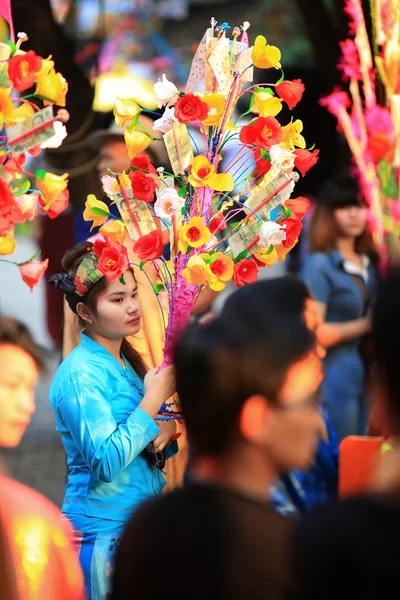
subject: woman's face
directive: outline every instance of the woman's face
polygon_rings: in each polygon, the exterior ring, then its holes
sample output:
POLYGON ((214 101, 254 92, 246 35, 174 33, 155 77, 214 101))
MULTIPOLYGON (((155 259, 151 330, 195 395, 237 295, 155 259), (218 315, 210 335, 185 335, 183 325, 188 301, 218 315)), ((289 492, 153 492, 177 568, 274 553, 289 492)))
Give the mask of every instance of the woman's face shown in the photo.
POLYGON ((339 230, 339 235, 346 237, 357 237, 363 234, 365 230, 367 221, 367 210, 365 207, 356 205, 349 206, 335 209, 334 214, 335 220, 339 230))
POLYGON ((137 283, 130 270, 124 274, 125 285, 119 281, 108 282, 106 289, 99 293, 96 299, 97 303, 95 313, 92 317, 93 325, 93 330, 100 336, 110 339, 116 339, 136 334, 140 329, 141 306, 137 290, 137 283))
POLYGON ((38 378, 38 370, 34 360, 26 351, 14 345, 1 343, 0 348, 0 446, 12 448, 18 445, 30 421, 35 408, 34 393, 38 378))

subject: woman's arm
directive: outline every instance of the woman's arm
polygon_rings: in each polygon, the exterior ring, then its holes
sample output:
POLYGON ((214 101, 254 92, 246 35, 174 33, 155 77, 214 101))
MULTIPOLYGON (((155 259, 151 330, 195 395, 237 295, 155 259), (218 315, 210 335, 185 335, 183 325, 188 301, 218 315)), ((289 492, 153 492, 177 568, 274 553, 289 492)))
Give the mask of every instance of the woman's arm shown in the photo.
POLYGON ((336 345, 362 336, 368 333, 371 328, 371 320, 369 312, 365 317, 341 323, 329 323, 325 322, 326 312, 326 304, 321 302, 316 302, 316 305, 320 313, 322 322, 316 329, 316 333, 319 343, 324 347, 328 348, 336 345))
POLYGON ((100 374, 97 380, 93 373, 87 373, 84 368, 80 373, 74 373, 70 375, 62 396, 57 405, 57 410, 92 473, 101 481, 111 482, 119 472, 127 467, 161 431, 153 420, 162 405, 175 391, 174 371, 172 366, 161 371, 154 369, 147 374, 145 380, 145 394, 141 402, 123 423, 117 424, 111 410, 106 383, 100 374))

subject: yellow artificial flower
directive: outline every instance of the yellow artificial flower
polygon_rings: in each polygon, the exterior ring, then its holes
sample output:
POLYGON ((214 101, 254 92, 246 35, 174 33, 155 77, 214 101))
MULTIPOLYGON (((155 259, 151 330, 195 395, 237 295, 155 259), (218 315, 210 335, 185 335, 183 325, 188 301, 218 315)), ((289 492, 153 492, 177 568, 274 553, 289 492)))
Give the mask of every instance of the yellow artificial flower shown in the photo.
POLYGON ((210 278, 205 261, 197 255, 194 255, 189 258, 186 268, 182 270, 182 275, 186 280, 190 284, 200 286, 206 283, 210 278))
POLYGON ((265 265, 269 267, 273 265, 278 259, 278 254, 276 250, 276 246, 275 245, 273 249, 270 253, 268 248, 263 248, 254 253, 254 257, 259 261, 265 265))
POLYGON ((69 174, 65 173, 61 176, 56 175, 52 173, 46 172, 43 178, 36 178, 36 187, 42 194, 46 205, 50 206, 67 187, 68 183, 68 178, 69 174))
POLYGON ((210 277, 209 284, 210 289, 216 291, 220 291, 224 289, 227 281, 232 279, 234 271, 234 262, 230 257, 221 252, 217 252, 211 257, 206 253, 199 256, 204 259, 211 258, 211 261, 205 260, 210 277))
POLYGON ((258 68, 271 68, 280 69, 281 67, 280 58, 281 60, 281 52, 277 47, 269 45, 265 37, 260 35, 256 38, 252 52, 252 58, 254 66, 258 68))
POLYGON ((209 229, 206 225, 202 217, 197 216, 193 216, 190 220, 188 224, 182 226, 179 231, 179 248, 181 252, 186 253, 188 246, 195 248, 201 247, 207 243, 211 237, 211 233, 209 229))
POLYGON ((260 91, 255 93, 254 98, 254 104, 252 108, 252 113, 258 114, 262 117, 275 117, 282 109, 282 100, 268 93, 269 92, 260 91))
POLYGON ((113 113, 114 113, 115 121, 119 127, 123 127, 127 122, 131 122, 142 110, 138 104, 132 100, 127 99, 117 98, 113 113))
POLYGON ((152 140, 152 138, 144 132, 137 130, 130 132, 129 129, 126 129, 124 135, 125 142, 128 148, 128 154, 130 159, 134 158, 139 154, 145 151, 150 144, 152 140))
POLYGON ((124 223, 118 219, 114 219, 109 223, 100 228, 99 232, 103 237, 112 241, 115 241, 122 245, 125 237, 126 231, 124 223))
POLYGON ((202 100, 204 102, 211 108, 206 118, 203 122, 205 125, 214 126, 220 125, 219 124, 225 109, 225 97, 220 94, 210 94, 203 97, 202 100))
POLYGON ((37 72, 35 74, 35 78, 36 82, 38 82, 49 75, 49 74, 54 68, 54 62, 52 59, 52 55, 49 55, 47 59, 42 59, 42 64, 41 69, 37 72))
POLYGON ((217 191, 231 191, 234 187, 234 180, 231 174, 216 174, 214 165, 211 165, 207 158, 202 155, 198 155, 192 160, 191 167, 191 172, 188 178, 189 181, 194 188, 208 186, 217 191))
POLYGON ((297 119, 296 121, 292 121, 287 125, 282 128, 282 141, 281 143, 284 147, 292 150, 296 147, 303 149, 307 146, 304 138, 301 134, 303 128, 303 124, 301 120, 297 119))
POLYGON ((3 121, 8 119, 14 110, 14 106, 11 100, 9 94, 5 90, 0 88, 0 128, 3 121))
POLYGON ((108 206, 103 202, 97 199, 94 194, 89 194, 85 203, 85 209, 83 213, 83 219, 86 221, 93 221, 90 231, 92 231, 93 227, 97 227, 105 223, 109 217, 110 213, 108 206))
POLYGON ((68 90, 68 84, 64 77, 60 73, 56 73, 53 67, 47 75, 39 80, 36 88, 35 95, 43 97, 47 101, 51 102, 65 108, 66 102, 65 98, 68 90))
POLYGON ((0 236, 0 255, 10 255, 14 252, 16 245, 16 244, 13 232, 12 234, 11 234, 0 236))
POLYGON ((34 110, 31 105, 27 103, 23 103, 18 108, 14 109, 10 116, 6 119, 5 124, 5 128, 10 127, 26 119, 34 114, 34 110))

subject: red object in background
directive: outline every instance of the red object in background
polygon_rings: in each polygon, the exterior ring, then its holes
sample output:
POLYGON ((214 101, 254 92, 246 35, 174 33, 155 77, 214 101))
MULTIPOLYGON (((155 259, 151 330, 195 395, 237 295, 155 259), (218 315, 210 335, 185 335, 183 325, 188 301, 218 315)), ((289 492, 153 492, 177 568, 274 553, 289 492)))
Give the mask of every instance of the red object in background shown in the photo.
POLYGON ((341 497, 355 495, 367 492, 377 461, 381 454, 381 450, 384 438, 376 437, 349 436, 342 441, 339 448, 340 463, 339 476, 339 493, 341 497))
MULTIPOLYGON (((61 260, 65 252, 73 246, 75 219, 74 214, 61 214, 54 221, 46 216, 40 219, 41 231, 39 242, 42 258, 48 258, 49 262, 46 274, 46 281, 52 275, 62 271, 61 260)), ((46 308, 46 320, 48 331, 56 347, 61 348, 63 341, 63 323, 64 319, 63 296, 56 288, 46 284, 45 288, 46 308)))

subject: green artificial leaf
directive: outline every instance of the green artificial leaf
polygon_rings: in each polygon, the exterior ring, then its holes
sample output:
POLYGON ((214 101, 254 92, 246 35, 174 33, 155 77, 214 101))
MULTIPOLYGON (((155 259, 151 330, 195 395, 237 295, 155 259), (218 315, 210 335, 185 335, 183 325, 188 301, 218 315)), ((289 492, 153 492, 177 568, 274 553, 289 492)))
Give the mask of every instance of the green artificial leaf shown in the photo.
POLYGON ((22 195, 28 192, 30 188, 30 181, 28 180, 26 180, 22 182, 24 183, 20 183, 19 187, 17 189, 14 193, 15 197, 16 196, 22 195))
POLYGON ((36 171, 35 174, 36 179, 43 180, 44 180, 46 173, 46 171, 42 169, 40 169, 36 171))
POLYGON ((154 285, 153 288, 154 292, 158 295, 161 291, 165 291, 165 286, 161 283, 154 285))
POLYGON ((379 162, 379 169, 378 173, 381 184, 382 191, 384 195, 392 199, 396 200, 398 199, 399 189, 395 174, 391 165, 385 160, 379 162))
POLYGON ((234 262, 235 264, 246 258, 248 255, 248 251, 246 248, 245 250, 238 254, 238 255, 234 260, 234 262))
POLYGON ((122 283, 124 285, 126 285, 125 278, 124 280, 124 275, 122 274, 119 280, 121 284, 122 283))
POLYGON ((281 76, 278 80, 275 85, 278 85, 283 82, 284 78, 284 72, 281 68, 281 76))
POLYGON ((291 209, 283 205, 283 208, 285 213, 285 217, 288 218, 291 216, 291 209))
POLYGON ((107 211, 101 208, 97 207, 91 207, 90 210, 93 215, 99 216, 103 216, 108 217, 110 213, 107 211))
POLYGON ((267 160, 268 161, 270 161, 270 156, 269 152, 268 152, 261 148, 260 150, 261 156, 267 160))
POLYGON ((17 49, 16 44, 10 40, 9 40, 5 43, 10 46, 11 50, 11 55, 12 57, 15 53, 17 49))
POLYGON ((312 151, 315 149, 315 142, 311 147, 307 149, 307 150, 311 152, 312 151))
POLYGON ((140 271, 143 271, 143 268, 145 264, 145 261, 140 262, 140 266, 139 264, 140 271))
POLYGON ((267 93, 272 96, 274 96, 275 95, 273 90, 271 88, 267 87, 268 88, 263 88, 263 90, 262 91, 267 93))
POLYGON ((178 192, 178 196, 182 198, 183 197, 185 196, 187 192, 187 188, 186 185, 182 185, 179 189, 178 192))
POLYGON ((274 246, 271 244, 267 252, 266 251, 266 255, 268 255, 272 253, 274 249, 274 246))

